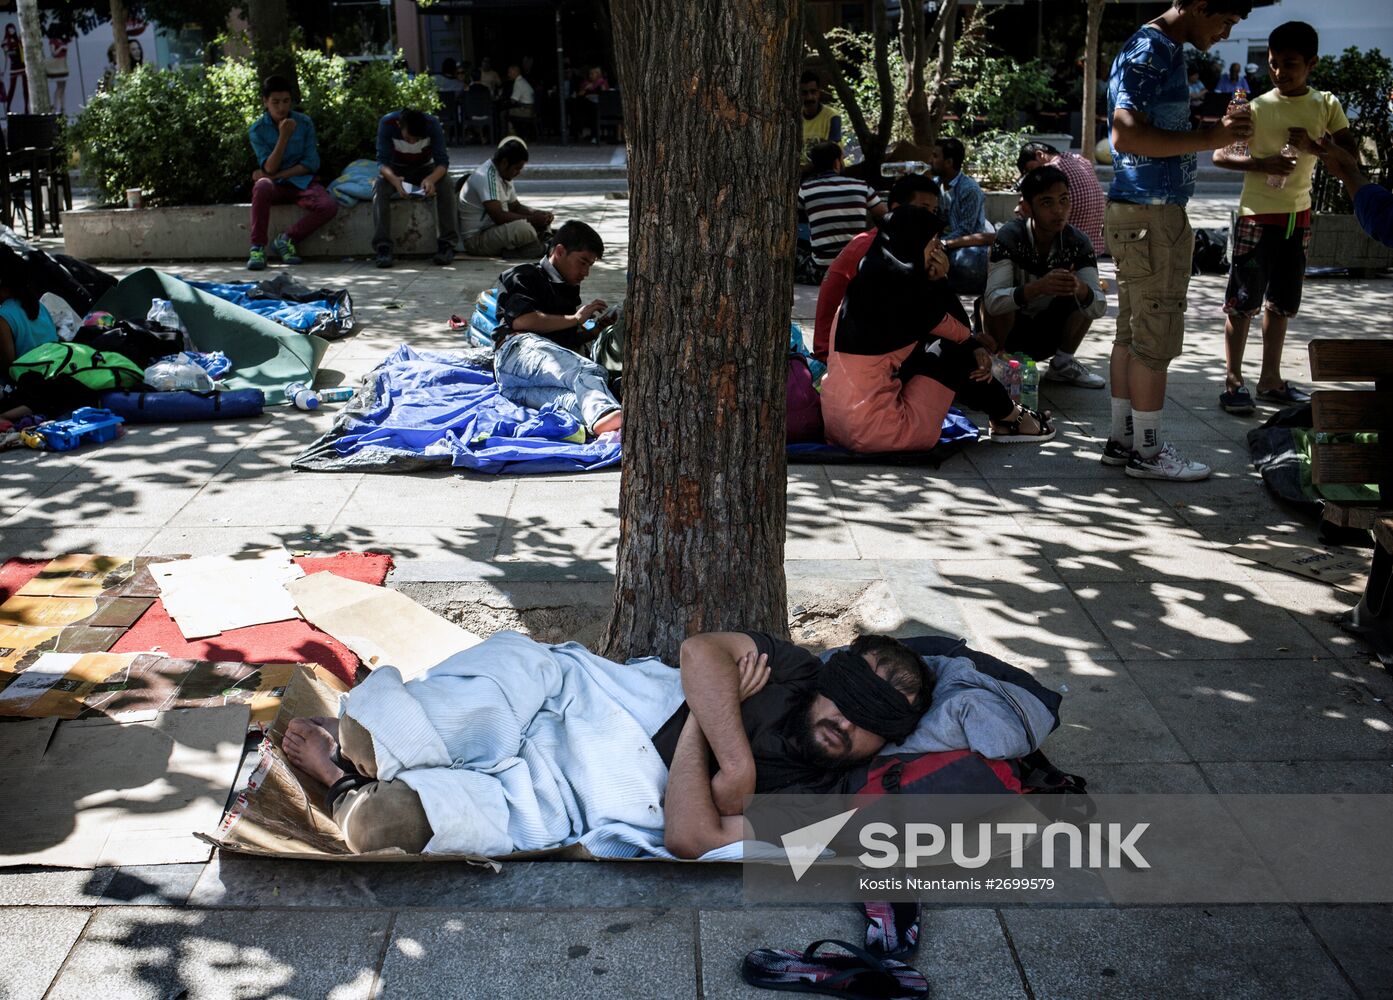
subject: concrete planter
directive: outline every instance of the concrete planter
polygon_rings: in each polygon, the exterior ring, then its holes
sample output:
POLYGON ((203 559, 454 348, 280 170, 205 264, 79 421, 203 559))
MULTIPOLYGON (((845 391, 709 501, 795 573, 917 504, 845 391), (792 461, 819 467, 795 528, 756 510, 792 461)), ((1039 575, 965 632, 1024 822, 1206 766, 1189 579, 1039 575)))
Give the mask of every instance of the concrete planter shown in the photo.
POLYGON ((1016 216, 1016 208, 1019 202, 1019 194, 1015 191, 986 191, 985 196, 985 209, 987 220, 998 228, 1004 223, 1013 220, 1016 216))
POLYGON ((1313 214, 1311 238, 1308 254, 1307 266, 1312 268, 1345 267, 1355 270, 1375 271, 1393 267, 1393 250, 1367 236, 1352 214, 1313 214))
MULTIPOLYGON (((245 258, 249 244, 249 204, 225 205, 136 208, 90 208, 63 213, 65 253, 90 261, 122 262, 245 258)), ((329 258, 371 254, 372 218, 371 203, 363 202, 348 208, 341 207, 337 216, 296 248, 305 258, 329 258)), ((393 203, 392 234, 398 255, 429 255, 436 251, 435 205, 419 201, 393 203)), ((272 207, 269 231, 272 236, 288 227, 300 215, 300 209, 293 205, 272 207)))

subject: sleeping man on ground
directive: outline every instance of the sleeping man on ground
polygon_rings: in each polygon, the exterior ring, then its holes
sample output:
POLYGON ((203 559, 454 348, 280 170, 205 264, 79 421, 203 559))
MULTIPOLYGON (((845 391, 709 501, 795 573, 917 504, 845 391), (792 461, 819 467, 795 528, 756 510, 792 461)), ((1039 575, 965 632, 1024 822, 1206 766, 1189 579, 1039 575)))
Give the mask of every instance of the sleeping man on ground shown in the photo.
POLYGON ((618 665, 572 643, 552 647, 504 631, 405 683, 396 668, 380 667, 342 700, 339 719, 293 719, 282 744, 290 763, 329 787, 328 808, 352 851, 361 853, 393 847, 409 852, 497 855, 580 843, 598 857, 649 855, 697 858, 742 841, 744 797, 753 793, 838 791, 850 772, 887 746, 911 738, 928 704, 929 675, 921 656, 893 638, 866 635, 825 664, 810 652, 762 633, 706 633, 685 641, 678 672, 654 658, 618 665))
POLYGON ((590 342, 615 320, 606 303, 598 298, 582 307, 580 286, 604 251, 602 240, 591 226, 572 220, 561 226, 548 253, 538 262, 517 265, 500 275, 497 303, 499 322, 494 334, 494 371, 501 393, 511 402, 538 410, 549 404, 573 416, 587 433, 595 436, 622 429, 621 405, 609 388, 607 371, 583 354, 590 342))

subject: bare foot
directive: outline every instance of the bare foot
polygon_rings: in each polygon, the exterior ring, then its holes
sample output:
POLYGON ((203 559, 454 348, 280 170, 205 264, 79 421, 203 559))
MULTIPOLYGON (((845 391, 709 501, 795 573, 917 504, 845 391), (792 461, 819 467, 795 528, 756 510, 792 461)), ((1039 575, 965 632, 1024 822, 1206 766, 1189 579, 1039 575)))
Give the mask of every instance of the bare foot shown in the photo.
POLYGON ((298 718, 290 721, 282 743, 282 749, 293 766, 327 786, 331 786, 345 775, 344 771, 333 763, 333 756, 338 746, 336 734, 337 720, 314 718, 298 718), (335 732, 331 733, 324 723, 333 723, 335 732))
POLYGON ((612 431, 620 430, 622 427, 622 410, 616 410, 606 415, 596 422, 593 428, 593 432, 596 436, 612 431))

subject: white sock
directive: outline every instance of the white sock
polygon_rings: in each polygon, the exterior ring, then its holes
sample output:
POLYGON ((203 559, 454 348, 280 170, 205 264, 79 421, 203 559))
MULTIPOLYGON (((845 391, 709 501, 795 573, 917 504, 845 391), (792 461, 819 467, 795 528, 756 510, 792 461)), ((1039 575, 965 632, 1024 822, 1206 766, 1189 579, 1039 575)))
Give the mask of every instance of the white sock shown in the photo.
POLYGON ((1111 400, 1111 424, 1110 439, 1118 443, 1130 448, 1134 439, 1131 403, 1130 399, 1121 399, 1114 397, 1111 400))
POLYGON ((1061 351, 1056 352, 1051 360, 1051 366, 1063 368, 1074 360, 1074 354, 1061 351))
POLYGON ((1153 458, 1161 451, 1162 443, 1160 436, 1161 410, 1153 411, 1145 411, 1133 410, 1132 419, 1136 435, 1134 448, 1143 459, 1153 458))

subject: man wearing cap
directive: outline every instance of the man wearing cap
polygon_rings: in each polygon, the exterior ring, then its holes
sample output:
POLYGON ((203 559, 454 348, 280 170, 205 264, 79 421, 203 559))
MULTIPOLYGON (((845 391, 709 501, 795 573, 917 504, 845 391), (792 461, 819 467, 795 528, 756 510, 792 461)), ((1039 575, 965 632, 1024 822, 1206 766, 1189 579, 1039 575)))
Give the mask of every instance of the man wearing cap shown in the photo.
MULTIPOLYGON (((929 678, 921 657, 893 638, 868 634, 824 663, 812 653, 764 633, 701 633, 683 642, 678 673, 655 660, 612 664, 572 644, 549 647, 513 633, 500 633, 403 684, 394 667, 380 668, 343 700, 340 718, 292 719, 281 745, 292 765, 329 788, 328 809, 351 850, 361 853, 387 849, 449 853, 497 853, 554 846, 551 833, 527 827, 529 784, 497 761, 530 760, 566 746, 592 756, 599 751, 594 720, 559 721, 526 691, 532 672, 554 676, 559 663, 581 659, 588 676, 611 675, 622 687, 621 703, 632 718, 605 717, 603 729, 617 733, 651 718, 636 735, 651 734, 634 758, 667 773, 660 822, 667 852, 692 859, 744 838, 743 804, 750 793, 836 792, 848 774, 886 746, 909 738, 928 705, 929 678), (507 836, 472 837, 462 849, 458 828, 472 824, 492 802, 505 803, 507 836), (461 782, 469 795, 440 794, 441 781, 461 782), (432 746, 449 767, 421 764, 432 746)), ((620 798, 625 787, 643 785, 643 768, 606 756, 602 784, 620 798)), ((596 809, 579 809, 588 824, 597 823, 596 809)), ((595 789, 571 785, 572 797, 595 789)))

